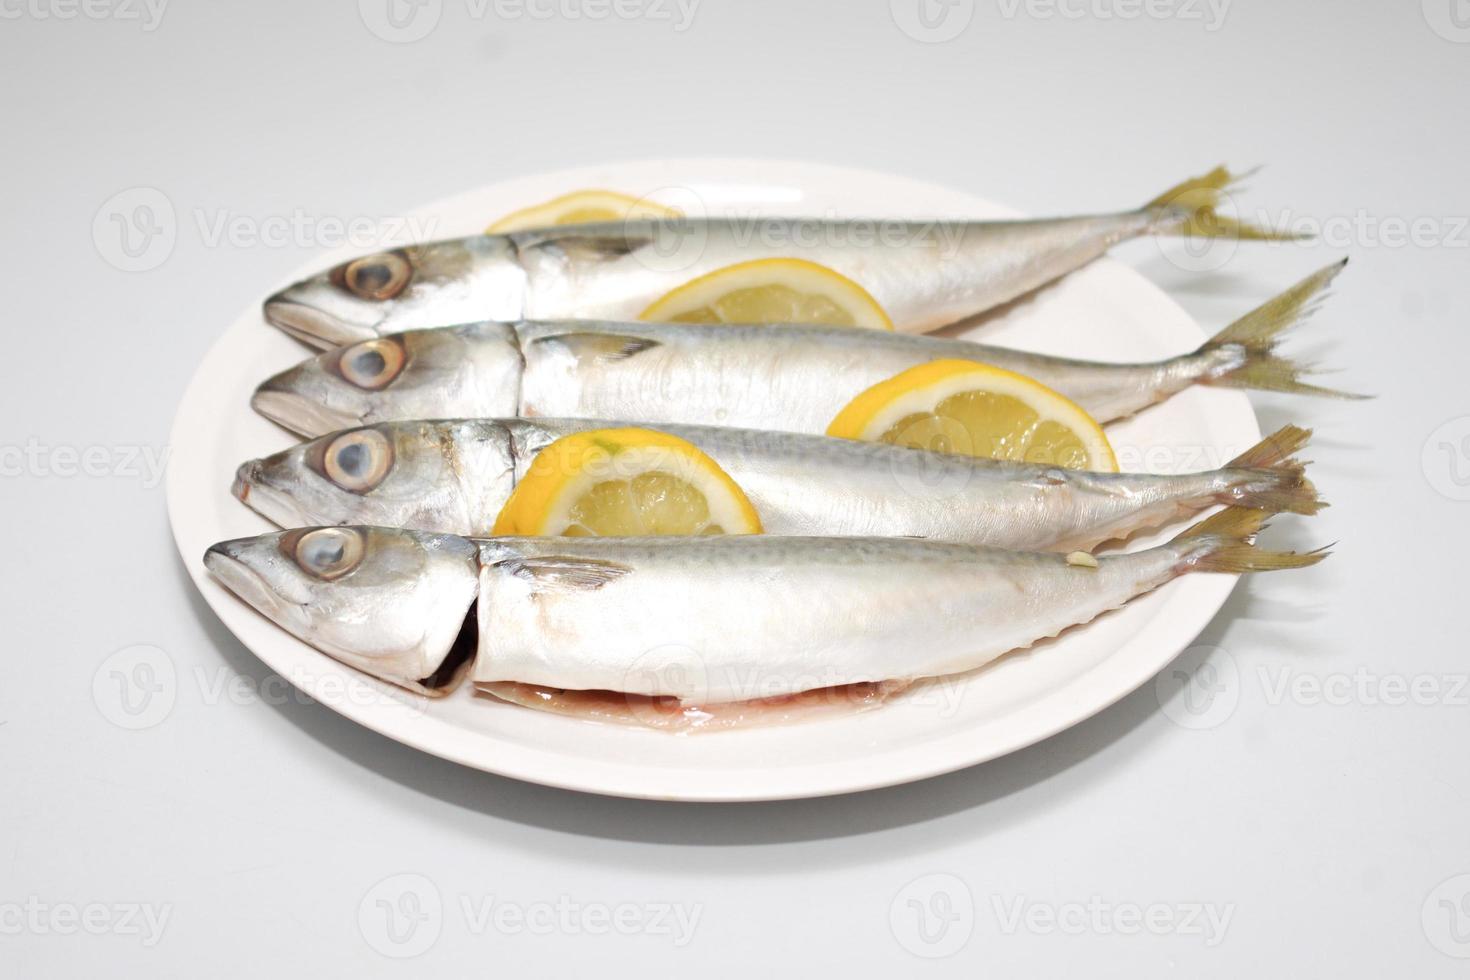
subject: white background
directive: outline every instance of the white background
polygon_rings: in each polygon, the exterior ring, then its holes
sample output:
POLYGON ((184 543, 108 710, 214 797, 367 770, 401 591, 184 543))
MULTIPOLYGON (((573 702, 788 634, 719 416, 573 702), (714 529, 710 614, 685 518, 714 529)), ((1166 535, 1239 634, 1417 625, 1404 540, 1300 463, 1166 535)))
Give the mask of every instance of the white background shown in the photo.
POLYGON ((953 0, 918 20, 914 4, 699 1, 687 23, 676 4, 430 1, 395 35, 382 2, 167 4, 2 0, 4 380, 0 395, 6 645, 0 679, 0 976, 421 975, 427 970, 500 975, 783 974, 1025 976, 1463 976, 1470 951, 1470 706, 1463 626, 1470 465, 1466 275, 1470 268, 1464 98, 1470 75, 1470 12, 1460 0, 1384 3, 953 0), (1211 328, 1340 254, 1354 261, 1308 333, 1307 350, 1346 370, 1334 382, 1381 396, 1361 405, 1260 397, 1263 427, 1296 420, 1317 427, 1315 476, 1335 506, 1287 541, 1341 540, 1333 561, 1310 572, 1244 583, 1193 651, 1162 678, 1086 724, 995 763, 916 785, 844 798, 730 807, 638 803, 553 791, 461 769, 391 743, 285 691, 218 623, 193 592, 168 537, 162 488, 145 461, 163 452, 174 406, 194 366, 222 328, 326 246, 320 221, 383 216, 501 177, 610 159, 704 155, 815 159, 933 179, 1037 214, 1096 210, 1140 201, 1219 161, 1269 164, 1240 199, 1244 212, 1325 229, 1327 244, 1242 247, 1221 269, 1187 273, 1144 242, 1119 251, 1211 328), (163 194, 153 247, 128 258, 112 216, 142 217, 138 187, 163 194), (113 681, 141 662, 165 692, 130 716, 113 681), (1202 663, 1189 704, 1171 678, 1202 663), (295 223, 285 242, 249 240, 295 223))

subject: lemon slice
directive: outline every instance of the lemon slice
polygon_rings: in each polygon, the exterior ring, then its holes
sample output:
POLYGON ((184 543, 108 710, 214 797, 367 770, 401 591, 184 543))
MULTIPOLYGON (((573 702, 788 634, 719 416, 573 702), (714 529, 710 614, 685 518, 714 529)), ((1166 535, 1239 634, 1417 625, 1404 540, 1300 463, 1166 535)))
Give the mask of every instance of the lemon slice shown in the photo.
POLYGON ((1117 472, 1116 458, 1102 429, 1084 410, 1060 394, 1023 375, 971 361, 952 359, 918 365, 862 392, 840 412, 827 429, 827 435, 973 456, 1105 472, 1117 472))
POLYGON ((738 485, 709 457, 692 444, 669 434, 638 428, 591 430, 557 439, 536 456, 497 518, 493 534, 586 536, 699 535, 760 533, 762 529, 757 513, 738 485))
POLYGON ((516 211, 498 220, 486 228, 486 234, 500 234, 532 228, 590 223, 619 221, 644 218, 672 218, 682 216, 678 210, 617 192, 592 189, 572 192, 539 204, 516 211))
POLYGON ((894 330, 892 322, 878 302, 859 284, 824 265, 796 258, 770 258, 737 263, 696 278, 668 292, 642 312, 641 320, 699 323, 806 323, 894 330))

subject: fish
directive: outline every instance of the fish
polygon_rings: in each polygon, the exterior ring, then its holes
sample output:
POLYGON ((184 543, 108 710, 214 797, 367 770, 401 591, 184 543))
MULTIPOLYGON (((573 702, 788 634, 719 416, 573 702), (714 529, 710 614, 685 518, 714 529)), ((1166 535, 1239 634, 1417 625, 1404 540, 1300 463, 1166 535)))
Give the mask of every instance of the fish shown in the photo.
POLYGON ((557 227, 433 242, 362 256, 293 284, 264 300, 264 319, 313 347, 332 348, 407 330, 462 322, 567 319, 635 320, 655 300, 687 281, 740 261, 793 256, 822 264, 859 283, 878 301, 899 331, 921 334, 1009 302, 1093 261, 1120 242, 1146 235, 1275 240, 1300 236, 1239 221, 1218 212, 1222 201, 1240 178, 1223 166, 1175 186, 1142 207, 1109 214, 1035 220, 968 221, 754 217, 666 218, 557 227))
MULTIPOLYGON (((916 536, 1016 550, 1055 551, 1086 549, 1169 523, 1217 504, 1233 504, 1312 515, 1325 505, 1295 456, 1310 439, 1310 430, 1286 425, 1218 470, 1176 475, 1083 472, 1049 465, 1015 463, 828 437, 719 427, 664 424, 655 428, 697 446, 731 477, 753 504, 767 533, 787 535, 916 536)), ((625 425, 597 419, 510 419, 406 420, 343 430, 240 465, 231 490, 238 499, 282 527, 317 525, 381 525, 478 537, 491 536, 500 511, 538 453, 554 441, 574 433, 625 425)))
POLYGON ((908 538, 860 537, 471 538, 364 525, 302 528, 217 543, 203 557, 215 580, 278 625, 318 650, 374 677, 429 695, 445 694, 466 677, 480 691, 512 683, 550 692, 591 691, 693 707, 755 705, 814 692, 961 674, 1093 619, 1185 573, 1237 573, 1305 568, 1327 557, 1327 548, 1302 553, 1265 550, 1254 543, 1270 512, 1233 506, 1204 519, 1164 544, 1138 552, 1059 555, 908 538))
POLYGON ((1074 360, 970 342, 837 327, 594 322, 486 322, 388 335, 319 354, 264 381, 251 399, 256 411, 305 437, 374 422, 419 418, 524 417, 614 418, 655 423, 711 424, 763 430, 821 434, 850 400, 871 386, 913 366, 950 358, 979 361, 1026 375, 1072 399, 1101 424, 1125 418, 1197 384, 1341 397, 1356 397, 1301 380, 1311 370, 1275 352, 1283 333, 1312 312, 1344 262, 1322 269, 1227 326, 1194 351, 1155 362, 1124 364, 1074 360))

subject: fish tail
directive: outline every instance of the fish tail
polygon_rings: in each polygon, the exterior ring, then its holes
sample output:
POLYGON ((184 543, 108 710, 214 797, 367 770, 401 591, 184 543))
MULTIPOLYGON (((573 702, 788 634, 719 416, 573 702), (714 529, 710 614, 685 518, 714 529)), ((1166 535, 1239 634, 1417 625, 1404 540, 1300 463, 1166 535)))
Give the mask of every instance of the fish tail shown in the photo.
POLYGON ((1219 214, 1218 209, 1222 196, 1253 171, 1235 175, 1226 166, 1220 166, 1201 176, 1191 178, 1171 188, 1147 204, 1144 209, 1154 216, 1153 229, 1155 233, 1190 237, 1227 238, 1246 240, 1296 240, 1307 236, 1299 233, 1272 229, 1219 214))
POLYGON ((1312 430, 1289 424, 1269 435, 1243 453, 1231 460, 1227 465, 1233 467, 1256 468, 1274 467, 1295 462, 1292 457, 1303 449, 1311 439, 1312 430))
POLYGON ((1342 259, 1312 274, 1225 327, 1212 338, 1210 344, 1215 346, 1238 345, 1254 352, 1269 353, 1278 341, 1281 334, 1307 317, 1320 306, 1326 295, 1325 291, 1346 265, 1348 260, 1342 259))
POLYGON ((1314 313, 1325 297, 1325 290, 1345 266, 1348 260, 1344 259, 1320 270, 1225 327, 1197 351, 1196 355, 1210 355, 1219 351, 1231 351, 1239 355, 1221 369, 1200 379, 1204 384, 1351 399, 1370 397, 1312 384, 1301 379, 1304 375, 1313 373, 1313 368, 1276 353, 1276 348, 1285 333, 1314 313))
POLYGON ((1217 572, 1233 574, 1301 568, 1317 564, 1331 553, 1326 547, 1303 553, 1267 550, 1256 545, 1256 538, 1273 512, 1266 510, 1242 507, 1229 507, 1197 523, 1169 542, 1180 553, 1178 572, 1217 572))
POLYGON ((1227 464, 1228 469, 1244 471, 1219 496, 1220 502, 1268 511, 1313 515, 1328 505, 1305 474, 1306 463, 1296 458, 1295 454, 1305 447, 1311 436, 1311 430, 1292 425, 1285 425, 1227 464))

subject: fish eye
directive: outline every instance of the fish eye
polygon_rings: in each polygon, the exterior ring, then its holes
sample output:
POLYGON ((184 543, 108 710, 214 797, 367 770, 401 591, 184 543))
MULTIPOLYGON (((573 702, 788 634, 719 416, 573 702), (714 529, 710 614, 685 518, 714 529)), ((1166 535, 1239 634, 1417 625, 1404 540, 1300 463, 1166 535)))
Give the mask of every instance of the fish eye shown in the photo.
POLYGON ((394 298, 407 286, 411 278, 412 268, 406 257, 397 252, 384 252, 360 258, 349 263, 342 269, 342 283, 356 296, 363 299, 381 301, 394 298))
POLYGON ((367 493, 381 483, 392 467, 394 456, 391 443, 383 433, 377 429, 367 428, 342 433, 326 447, 322 462, 325 475, 337 485, 353 493, 367 493))
POLYGON ((304 571, 322 580, 329 581, 342 577, 356 568, 363 558, 365 550, 361 534, 352 528, 329 527, 311 530, 300 536, 294 544, 294 560, 304 571))
POLYGON ((359 343, 348 348, 343 352, 338 362, 338 367, 340 375, 354 385, 365 390, 377 390, 385 387, 394 380, 402 369, 406 359, 402 346, 392 339, 380 338, 359 343))

